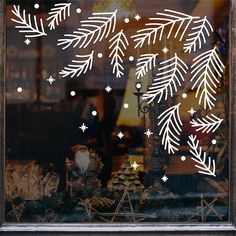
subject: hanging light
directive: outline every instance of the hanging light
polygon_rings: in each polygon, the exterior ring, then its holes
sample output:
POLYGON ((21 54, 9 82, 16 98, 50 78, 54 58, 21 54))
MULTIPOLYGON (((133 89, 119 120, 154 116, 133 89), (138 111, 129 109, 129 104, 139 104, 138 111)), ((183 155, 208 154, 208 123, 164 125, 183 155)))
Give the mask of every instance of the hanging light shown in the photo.
POLYGON ((134 17, 136 12, 136 8, 134 3, 133 0, 96 0, 93 6, 93 12, 111 12, 117 9, 118 10, 117 17, 118 18, 127 17, 132 16, 130 17, 134 17))

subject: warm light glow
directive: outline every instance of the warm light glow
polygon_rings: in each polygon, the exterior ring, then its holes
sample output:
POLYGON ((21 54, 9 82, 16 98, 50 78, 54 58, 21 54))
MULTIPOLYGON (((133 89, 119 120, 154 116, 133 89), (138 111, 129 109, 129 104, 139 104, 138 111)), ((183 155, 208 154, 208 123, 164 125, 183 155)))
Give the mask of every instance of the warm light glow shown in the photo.
MULTIPOLYGON (((137 96, 134 95, 135 92, 137 92, 137 84, 140 91, 142 92, 142 88, 146 88, 147 87, 148 79, 144 77, 144 78, 141 84, 141 82, 137 82, 136 77, 136 68, 131 68, 129 72, 129 74, 127 82, 123 99, 122 104, 126 104, 125 103, 129 104, 129 105, 128 109, 125 109, 122 105, 120 112, 116 125, 119 126, 119 125, 134 126, 138 126, 142 125, 143 120, 143 116, 142 114, 139 118, 138 115, 138 109, 137 96)), ((148 118, 146 121, 146 125, 148 126, 150 121, 148 118)), ((141 102, 143 101, 142 99, 141 102)))
POLYGON ((95 3, 93 6, 93 12, 111 12, 116 10, 117 9, 118 9, 117 18, 127 17, 129 16, 134 17, 136 13, 136 9, 133 0, 98 0, 100 1, 95 1, 95 3))
POLYGON ((135 87, 136 83, 135 68, 131 68, 129 74, 129 79, 128 79, 122 104, 123 104, 125 103, 130 104, 129 109, 126 109, 122 106, 117 122, 117 126, 121 125, 134 126, 140 126, 141 122, 141 117, 138 117, 137 104, 137 97, 132 93, 136 92, 136 88, 135 87))

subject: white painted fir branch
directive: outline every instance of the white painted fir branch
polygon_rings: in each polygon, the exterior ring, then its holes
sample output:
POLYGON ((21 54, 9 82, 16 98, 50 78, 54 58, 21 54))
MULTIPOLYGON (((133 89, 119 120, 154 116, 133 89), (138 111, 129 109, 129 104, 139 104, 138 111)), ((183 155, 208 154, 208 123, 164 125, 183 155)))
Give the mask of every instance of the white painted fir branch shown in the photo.
POLYGON ((158 54, 158 53, 154 54, 142 54, 139 59, 138 57, 136 73, 137 79, 140 79, 142 77, 150 70, 154 67, 156 66, 156 61, 158 54))
POLYGON ((178 57, 176 53, 175 52, 175 56, 170 59, 167 60, 160 63, 163 66, 158 69, 159 73, 157 73, 157 77, 149 88, 147 92, 143 95, 142 99, 147 100, 149 104, 150 103, 157 97, 158 97, 158 104, 164 96, 165 101, 166 99, 167 101, 168 96, 173 97, 175 91, 176 93, 177 91, 177 86, 181 86, 182 81, 184 81, 184 74, 186 74, 188 69, 187 65, 178 57))
POLYGON ((62 46, 62 49, 66 49, 70 46, 76 47, 77 45, 81 48, 85 48, 92 42, 94 45, 97 41, 101 41, 103 38, 107 38, 110 33, 110 32, 114 32, 116 24, 116 16, 117 10, 113 12, 95 13, 92 14, 94 15, 90 17, 86 20, 81 21, 81 27, 79 28, 71 34, 65 34, 63 39, 59 39, 57 44, 58 46, 62 46))
POLYGON ((206 36, 210 37, 210 31, 213 32, 213 29, 209 21, 208 22, 206 15, 203 19, 197 20, 193 22, 193 24, 197 25, 191 28, 193 32, 188 34, 188 38, 186 39, 186 43, 184 43, 184 52, 192 53, 191 52, 193 51, 194 53, 197 49, 201 49, 202 47, 202 43, 206 43, 206 36))
POLYGON ((195 82, 194 83, 192 87, 192 90, 197 89, 195 97, 200 99, 199 100, 199 106, 203 101, 204 108, 205 110, 208 106, 211 110, 214 105, 214 101, 216 100, 215 96, 216 92, 217 84, 219 84, 219 77, 222 77, 222 73, 224 68, 225 68, 218 55, 216 46, 214 48, 203 53, 198 56, 193 60, 194 64, 191 66, 192 70, 191 73, 192 75, 191 82, 195 82))
POLYGON ((168 151, 168 154, 173 154, 180 149, 178 149, 180 139, 178 137, 182 131, 182 124, 179 113, 179 108, 181 104, 181 103, 178 104, 169 108, 160 115, 158 117, 158 124, 161 128, 158 135, 162 136, 162 144, 164 147, 164 149, 168 151))
POLYGON ((64 77, 70 76, 72 78, 76 76, 77 77, 78 77, 83 73, 84 75, 87 71, 92 69, 93 61, 93 57, 94 51, 92 51, 91 54, 87 55, 76 55, 77 58, 79 58, 79 60, 72 60, 72 63, 74 64, 70 64, 62 70, 59 74, 61 74, 63 78, 64 77))
POLYGON ((119 78, 124 75, 123 70, 124 72, 124 67, 122 66, 123 62, 123 58, 125 55, 124 51, 126 50, 129 44, 129 43, 126 36, 123 31, 122 29, 119 33, 118 33, 112 38, 108 41, 112 44, 109 47, 109 49, 113 49, 112 50, 109 56, 110 57, 112 57, 111 64, 113 67, 113 74, 116 74, 116 77, 119 78))
POLYGON ((177 38, 179 35, 179 41, 183 41, 182 40, 189 26, 194 19, 199 19, 199 17, 195 17, 179 12, 167 9, 164 9, 165 13, 157 13, 158 17, 154 18, 150 18, 151 23, 146 23, 147 28, 142 29, 137 31, 137 34, 132 36, 132 39, 133 37, 135 44, 136 42, 135 48, 140 47, 142 47, 146 41, 147 41, 150 46, 151 43, 155 44, 157 38, 159 33, 159 40, 162 40, 162 37, 165 29, 169 29, 167 36, 167 39, 171 36, 172 32, 176 32, 174 34, 174 38, 177 38))
POLYGON ((216 130, 220 125, 223 121, 223 119, 221 119, 213 114, 210 115, 212 116, 208 116, 208 115, 204 118, 198 118, 197 120, 193 119, 190 122, 192 127, 197 128, 196 131, 201 131, 203 133, 215 132, 216 130))
POLYGON ((197 140, 197 136, 190 135, 189 138, 190 141, 187 142, 191 149, 190 151, 193 156, 194 157, 191 157, 192 160, 198 164, 194 165, 199 169, 198 172, 199 173, 216 177, 215 172, 215 160, 211 159, 209 156, 207 161, 207 156, 206 152, 202 152, 202 148, 200 147, 199 146, 199 140, 197 140), (207 163, 208 160, 208 165, 207 163))
POLYGON ((21 16, 20 6, 13 5, 13 9, 12 12, 15 16, 18 19, 11 18, 11 20, 18 24, 14 27, 20 30, 19 31, 20 33, 24 33, 26 38, 38 37, 47 35, 45 32, 43 22, 41 18, 39 21, 39 26, 37 20, 37 19, 35 15, 33 17, 33 22, 30 14, 26 14, 25 10, 24 9, 21 16))
POLYGON ((51 30, 55 29, 59 24, 61 22, 64 20, 66 20, 67 17, 70 17, 70 11, 71 3, 58 3, 54 5, 54 7, 50 10, 49 15, 50 15, 47 19, 48 22, 49 20, 48 26, 50 29, 51 30))

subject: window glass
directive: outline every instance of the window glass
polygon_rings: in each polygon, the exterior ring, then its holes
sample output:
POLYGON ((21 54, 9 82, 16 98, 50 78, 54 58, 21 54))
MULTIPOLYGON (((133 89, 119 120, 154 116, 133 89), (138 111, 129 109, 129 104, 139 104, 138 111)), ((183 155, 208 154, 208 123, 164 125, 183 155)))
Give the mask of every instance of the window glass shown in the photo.
POLYGON ((97 222, 106 223, 129 222, 224 222, 229 220, 229 66, 228 48, 229 0, 205 0, 144 0, 28 1, 7 1, 6 10, 6 126, 5 180, 6 222, 97 222))

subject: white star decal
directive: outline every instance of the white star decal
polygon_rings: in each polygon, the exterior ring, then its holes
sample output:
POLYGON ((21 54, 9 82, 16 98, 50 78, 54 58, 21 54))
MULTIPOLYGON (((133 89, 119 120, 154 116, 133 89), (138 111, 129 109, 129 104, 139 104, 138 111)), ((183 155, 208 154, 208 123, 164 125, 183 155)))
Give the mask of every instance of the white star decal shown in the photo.
POLYGON ((196 112, 192 106, 191 108, 188 112, 188 114, 189 112, 192 117, 196 112))
POLYGON ((23 42, 27 45, 29 45, 31 42, 32 41, 28 38, 23 42))
POLYGON ((111 92, 112 89, 109 85, 105 88, 106 92, 109 92, 107 93, 111 92))
POLYGON ((137 22, 138 21, 142 18, 141 17, 138 13, 134 18, 135 18, 137 22))
POLYGON ((148 136, 148 138, 154 133, 152 132, 148 129, 144 134, 148 136))
POLYGON ((165 175, 161 178, 163 182, 167 182, 168 181, 168 177, 165 175))
POLYGON ((162 50, 162 51, 165 55, 169 50, 167 47, 164 47, 162 50))
POLYGON ((83 122, 82 126, 78 127, 82 130, 83 134, 88 128, 83 122))
POLYGON ((46 80, 51 84, 53 84, 54 81, 55 83, 55 79, 51 76, 46 80))
POLYGON ((125 135, 121 132, 120 132, 117 134, 117 138, 118 136, 121 140, 124 136, 125 135))
POLYGON ((138 162, 135 161, 134 162, 131 166, 135 171, 140 165, 136 163, 138 162))

